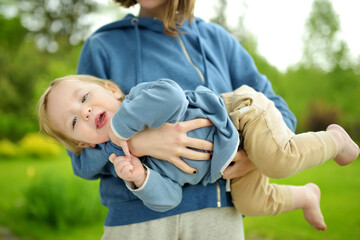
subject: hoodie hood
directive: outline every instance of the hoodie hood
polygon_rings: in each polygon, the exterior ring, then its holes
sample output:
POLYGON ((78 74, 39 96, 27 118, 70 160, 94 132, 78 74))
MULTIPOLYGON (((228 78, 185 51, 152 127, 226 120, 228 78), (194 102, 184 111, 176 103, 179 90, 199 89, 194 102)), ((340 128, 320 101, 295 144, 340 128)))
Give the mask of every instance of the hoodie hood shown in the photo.
POLYGON ((122 28, 129 28, 140 27, 147 28, 153 31, 158 32, 163 32, 164 26, 163 28, 163 23, 159 19, 148 17, 137 17, 132 14, 127 14, 124 18, 120 20, 106 25, 98 29, 95 33, 98 33, 117 29, 122 28))
MULTIPOLYGON (((163 33, 164 29, 163 22, 158 19, 150 17, 137 17, 132 14, 127 14, 124 18, 118 21, 109 24, 104 26, 97 30, 94 34, 121 29, 129 28, 134 30, 134 41, 133 41, 136 51, 135 55, 136 73, 136 84, 144 82, 143 71, 143 60, 141 56, 142 50, 141 33, 140 29, 145 29, 149 30, 153 32, 163 33)), ((182 27, 180 28, 182 32, 185 32, 185 34, 192 34, 188 32, 196 32, 197 39, 202 57, 202 63, 204 67, 203 77, 206 80, 202 83, 206 85, 207 74, 206 65, 206 58, 205 53, 200 36, 198 29, 197 22, 202 20, 198 18, 194 18, 193 22, 194 24, 189 24, 188 20, 185 20, 182 27)), ((185 46, 184 50, 184 54, 188 55, 186 44, 186 41, 182 41, 183 38, 180 33, 176 38, 185 46)))

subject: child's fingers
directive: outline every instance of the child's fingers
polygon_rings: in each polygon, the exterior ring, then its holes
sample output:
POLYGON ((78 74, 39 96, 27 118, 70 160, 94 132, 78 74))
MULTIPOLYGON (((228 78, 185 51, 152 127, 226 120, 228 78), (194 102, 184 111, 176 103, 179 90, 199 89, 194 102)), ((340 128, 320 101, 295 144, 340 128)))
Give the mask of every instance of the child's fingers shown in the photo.
POLYGON ((114 164, 114 161, 117 156, 115 153, 112 153, 109 157, 109 161, 114 164))
POLYGON ((122 166, 120 170, 121 173, 124 174, 131 175, 131 173, 134 168, 131 164, 127 164, 123 166, 122 166))
POLYGON ((123 152, 124 150, 125 155, 127 156, 131 156, 127 143, 125 142, 126 143, 122 144, 122 147, 121 145, 123 152))
POLYGON ((131 156, 129 159, 129 160, 133 166, 138 166, 142 165, 141 161, 139 160, 140 159, 134 156, 131 156))
POLYGON ((130 177, 131 175, 132 170, 133 172, 134 167, 129 160, 125 157, 119 157, 114 160, 114 164, 116 171, 119 175, 119 177, 130 177))
POLYGON ((123 156, 118 156, 114 158, 113 157, 112 161, 116 169, 120 170, 121 172, 123 168, 128 165, 132 166, 133 164, 131 163, 131 159, 129 157, 123 156))

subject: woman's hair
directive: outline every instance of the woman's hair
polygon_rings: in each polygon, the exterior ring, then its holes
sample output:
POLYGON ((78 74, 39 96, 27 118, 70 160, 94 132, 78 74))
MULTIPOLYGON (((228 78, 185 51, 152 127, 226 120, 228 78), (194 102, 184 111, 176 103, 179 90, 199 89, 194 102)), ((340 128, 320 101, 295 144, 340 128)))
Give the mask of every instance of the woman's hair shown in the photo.
MULTIPOLYGON (((168 0, 166 4, 164 19, 163 18, 164 31, 167 35, 172 36, 176 36, 179 32, 179 28, 187 18, 191 22, 194 16, 194 10, 195 0, 168 0)), ((122 6, 128 8, 138 3, 136 0, 112 0, 117 3, 118 3, 122 6)))
POLYGON ((49 118, 47 106, 48 101, 48 97, 53 88, 63 82, 68 81, 81 81, 98 84, 106 89, 109 89, 109 86, 114 87, 120 91, 121 95, 121 99, 118 100, 122 102, 125 96, 115 83, 111 81, 98 78, 93 76, 87 75, 69 75, 64 77, 53 80, 45 91, 40 98, 37 105, 37 111, 40 129, 43 132, 53 138, 60 143, 66 148, 72 152, 78 155, 80 154, 84 147, 79 146, 79 141, 76 140, 66 135, 57 129, 56 129, 49 118))

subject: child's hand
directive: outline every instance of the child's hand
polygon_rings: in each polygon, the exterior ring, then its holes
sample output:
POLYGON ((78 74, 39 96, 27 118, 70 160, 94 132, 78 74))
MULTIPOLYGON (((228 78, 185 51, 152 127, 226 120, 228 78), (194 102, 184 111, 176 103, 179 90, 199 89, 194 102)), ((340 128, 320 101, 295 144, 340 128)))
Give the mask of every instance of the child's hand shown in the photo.
POLYGON ((117 156, 114 153, 110 155, 109 160, 114 164, 115 170, 119 177, 126 181, 131 182, 135 184, 137 188, 139 188, 143 185, 145 181, 147 176, 146 169, 138 158, 133 156, 117 156))
POLYGON ((131 156, 133 155, 130 153, 127 140, 123 140, 117 137, 113 132, 111 128, 109 128, 109 136, 112 142, 116 144, 117 146, 121 147, 125 155, 130 157, 131 156))

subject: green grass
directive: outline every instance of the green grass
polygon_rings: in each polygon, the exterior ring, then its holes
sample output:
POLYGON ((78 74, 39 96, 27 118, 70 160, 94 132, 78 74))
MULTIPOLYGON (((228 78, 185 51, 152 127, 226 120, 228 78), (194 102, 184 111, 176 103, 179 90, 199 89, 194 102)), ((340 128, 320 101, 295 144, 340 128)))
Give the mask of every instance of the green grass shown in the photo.
MULTIPOLYGON (((317 239, 336 240, 344 239, 351 240, 360 239, 360 180, 359 176, 360 168, 359 158, 355 163, 345 167, 340 167, 331 161, 321 166, 306 171, 290 178, 275 181, 282 184, 302 185, 311 182, 318 184, 322 191, 321 206, 328 228, 325 232, 319 232, 313 229, 304 219, 300 210, 271 217, 244 217, 246 239, 276 239, 313 240, 317 239)), ((98 221, 90 225, 79 225, 74 227, 54 228, 45 223, 30 221, 22 216, 19 210, 24 203, 24 190, 35 179, 45 173, 61 173, 70 179, 74 178, 80 181, 85 181, 75 177, 72 171, 70 161, 65 154, 57 158, 44 160, 30 158, 8 159, 0 159, 0 227, 5 227, 11 230, 20 240, 35 239, 73 240, 77 239, 96 240, 100 239, 103 232, 103 226, 104 218, 98 219, 98 221)), ((86 181, 95 192, 98 191, 98 181, 86 181)), ((107 212, 104 207, 104 217, 107 212)), ((2 236, 0 231, 0 240, 2 236)))
MULTIPOLYGON (((10 230, 19 239, 27 240, 34 239, 75 240, 79 239, 96 240, 100 239, 103 232, 103 224, 107 209, 103 208, 103 217, 96 220, 90 224, 76 225, 76 227, 71 227, 67 226, 58 228, 50 226, 49 224, 32 220, 25 217, 21 210, 24 206, 25 202, 24 193, 30 184, 46 174, 52 174, 60 179, 65 178, 72 182, 81 184, 85 181, 75 176, 72 171, 70 160, 64 152, 61 156, 51 159, 20 158, 8 159, 0 159, 0 227, 4 227, 10 230)), ((98 194, 98 181, 86 181, 86 185, 93 190, 95 194, 98 194)), ((3 239, 2 235, 0 230, 0 239, 3 239)))
POLYGON ((360 168, 360 163, 359 159, 352 164, 341 168, 332 161, 330 161, 321 166, 306 171, 286 179, 272 181, 280 184, 303 185, 309 182, 317 183, 321 190, 321 207, 328 229, 324 232, 314 230, 304 219, 301 210, 297 210, 289 213, 281 214, 277 216, 257 217, 244 217, 245 232, 247 239, 270 239, 315 240, 319 239, 334 240, 351 240, 360 239, 360 180, 359 176, 360 168))

